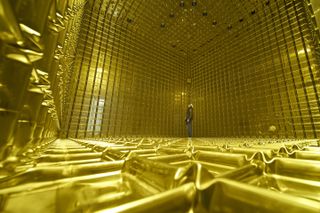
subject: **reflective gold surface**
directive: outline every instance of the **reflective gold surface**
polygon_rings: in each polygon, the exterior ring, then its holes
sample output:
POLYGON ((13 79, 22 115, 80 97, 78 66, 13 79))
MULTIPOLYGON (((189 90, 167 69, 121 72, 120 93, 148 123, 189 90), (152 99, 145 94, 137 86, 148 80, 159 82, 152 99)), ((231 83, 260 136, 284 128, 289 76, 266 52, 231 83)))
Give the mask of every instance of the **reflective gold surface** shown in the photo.
POLYGON ((320 212, 320 183, 319 140, 293 140, 247 139, 218 138, 214 139, 206 138, 183 139, 175 138, 113 138, 115 139, 87 140, 61 140, 49 141, 34 149, 32 154, 24 157, 14 164, 8 162, 6 166, 11 168, 11 175, 5 175, 0 179, 1 211, 6 212, 128 212, 286 212, 320 212))
POLYGON ((153 1, 149 3, 142 1, 89 1, 86 5, 75 58, 74 75, 69 85, 70 96, 65 101, 65 119, 62 128, 63 135, 69 137, 98 137, 131 135, 140 136, 186 136, 183 120, 186 107, 191 101, 195 106, 194 135, 199 136, 229 137, 250 136, 296 138, 318 138, 320 121, 319 82, 319 31, 316 21, 318 14, 318 4, 308 0, 252 1, 193 1, 153 1))
MULTIPOLYGON (((310 138, 319 137, 319 56, 319 32, 315 25, 309 24, 315 21, 313 14, 309 12, 308 1, 269 1, 267 6, 265 1, 261 1, 253 8, 254 12, 244 14, 241 19, 237 16, 231 16, 232 30, 224 29, 223 35, 216 36, 213 40, 207 43, 201 50, 197 48, 196 53, 191 62, 193 79, 194 83, 192 88, 194 104, 198 119, 194 121, 194 133, 200 136, 230 136, 237 137, 242 135, 268 137, 306 137, 310 138), (270 126, 275 126, 272 132, 270 126)), ((230 4, 224 1, 225 5, 230 4)))
POLYGON ((223 212, 320 212, 320 35, 320 4, 318 0, 258 0, 254 1, 196 0, 137 1, 133 0, 0 0, 0 212, 186 212, 190 213, 223 212), (184 123, 186 108, 191 102, 194 106, 193 121, 193 138, 185 138, 187 131, 184 123))

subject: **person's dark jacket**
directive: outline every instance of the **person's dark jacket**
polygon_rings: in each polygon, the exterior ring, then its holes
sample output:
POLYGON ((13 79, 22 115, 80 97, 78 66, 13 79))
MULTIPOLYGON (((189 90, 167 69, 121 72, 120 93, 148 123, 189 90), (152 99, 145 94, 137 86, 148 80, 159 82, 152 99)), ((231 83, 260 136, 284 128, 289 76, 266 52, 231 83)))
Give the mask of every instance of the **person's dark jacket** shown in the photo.
POLYGON ((186 124, 191 123, 193 118, 193 108, 192 107, 188 107, 186 114, 186 116, 185 120, 186 124))

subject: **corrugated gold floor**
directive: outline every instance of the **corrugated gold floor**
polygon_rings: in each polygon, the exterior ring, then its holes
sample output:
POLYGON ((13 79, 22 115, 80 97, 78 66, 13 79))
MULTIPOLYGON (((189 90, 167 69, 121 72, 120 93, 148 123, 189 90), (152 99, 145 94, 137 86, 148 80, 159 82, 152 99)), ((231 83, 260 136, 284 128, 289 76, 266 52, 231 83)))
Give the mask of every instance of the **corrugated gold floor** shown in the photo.
POLYGON ((192 139, 174 138, 115 138, 102 140, 63 140, 45 141, 42 145, 29 150, 20 160, 14 159, 7 161, 0 180, 1 212, 137 212, 294 212, 320 212, 320 149, 318 140, 282 140, 238 138, 196 138, 192 139))

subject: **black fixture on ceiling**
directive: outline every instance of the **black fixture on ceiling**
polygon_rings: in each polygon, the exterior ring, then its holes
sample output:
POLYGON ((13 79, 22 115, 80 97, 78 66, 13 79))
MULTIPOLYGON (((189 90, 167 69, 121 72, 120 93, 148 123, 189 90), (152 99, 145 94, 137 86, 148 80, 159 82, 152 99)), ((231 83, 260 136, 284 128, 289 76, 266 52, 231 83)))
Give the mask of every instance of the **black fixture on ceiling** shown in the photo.
POLYGON ((202 15, 204 16, 208 16, 208 12, 207 11, 203 11, 202 15))

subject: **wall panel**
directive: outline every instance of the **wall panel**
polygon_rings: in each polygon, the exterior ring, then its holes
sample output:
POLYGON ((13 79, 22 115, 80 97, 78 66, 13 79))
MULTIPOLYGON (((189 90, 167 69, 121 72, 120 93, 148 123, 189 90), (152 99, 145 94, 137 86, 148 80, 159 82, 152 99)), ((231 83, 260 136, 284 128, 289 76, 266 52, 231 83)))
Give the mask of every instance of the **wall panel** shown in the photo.
POLYGON ((197 117, 194 123, 194 133, 198 136, 230 136, 235 137, 244 136, 277 137, 307 137, 311 138, 319 136, 319 87, 319 60, 317 56, 318 46, 316 42, 319 38, 314 34, 315 26, 310 24, 312 17, 312 12, 306 1, 286 1, 272 1, 267 5, 261 1, 254 14, 250 14, 249 20, 244 20, 231 30, 226 29, 223 36, 201 50, 202 54, 194 54, 192 64, 193 83, 192 87, 193 93, 192 99, 197 117))
POLYGON ((75 94, 66 120, 68 124, 64 131, 65 135, 71 137, 98 137, 135 135, 140 136, 182 136, 184 131, 183 124, 182 94, 184 89, 183 82, 184 63, 182 57, 169 51, 158 42, 154 42, 151 38, 135 33, 132 28, 139 16, 139 11, 134 12, 141 6, 141 2, 131 1, 94 1, 87 5, 79 40, 84 44, 79 46, 76 57, 75 70, 80 74, 74 88, 75 94), (126 11, 132 11, 133 15, 129 16, 126 11))

